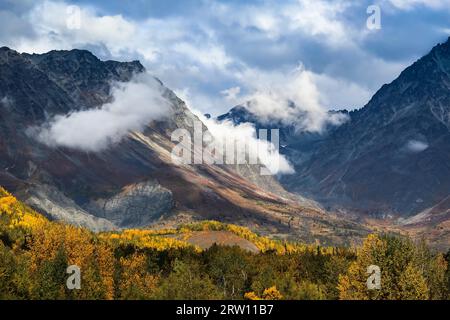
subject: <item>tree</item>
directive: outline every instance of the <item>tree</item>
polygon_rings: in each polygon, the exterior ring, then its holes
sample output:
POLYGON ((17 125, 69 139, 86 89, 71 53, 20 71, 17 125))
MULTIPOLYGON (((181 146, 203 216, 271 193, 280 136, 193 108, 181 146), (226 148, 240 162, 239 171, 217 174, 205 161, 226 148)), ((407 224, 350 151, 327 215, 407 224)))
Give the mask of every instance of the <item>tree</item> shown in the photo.
POLYGON ((249 300, 279 300, 283 299, 283 297, 276 287, 277 286, 272 286, 272 287, 265 289, 261 297, 257 296, 254 291, 245 293, 244 298, 244 299, 249 300))
POLYGON ((296 299, 301 300, 324 300, 326 299, 326 295, 325 290, 321 287, 323 286, 308 281, 304 281, 298 285, 298 292, 296 296, 296 299))
POLYGON ((254 257, 253 266, 251 274, 251 288, 258 296, 263 296, 264 291, 268 288, 275 286, 286 299, 295 299, 298 293, 298 283, 300 278, 297 270, 298 266, 297 254, 280 255, 275 253, 265 253, 254 257))
POLYGON ((236 246, 234 247, 221 247, 214 244, 205 254, 205 259, 208 266, 207 270, 213 281, 217 285, 222 289, 224 297, 229 299, 242 298, 245 289, 247 285, 249 274, 249 260, 246 252, 236 246))
POLYGON ((184 299, 189 300, 216 299, 223 297, 219 289, 213 283, 208 275, 200 275, 198 268, 194 266, 178 260, 175 260, 173 271, 161 284, 159 298, 171 300, 180 300, 184 299))
POLYGON ((283 297, 279 291, 277 290, 276 286, 273 286, 269 288, 265 289, 262 296, 264 300, 281 300, 283 297))
POLYGON ((415 260, 415 264, 424 276, 429 290, 429 298, 435 300, 447 299, 446 273, 448 265, 443 254, 433 252, 429 247, 424 240, 421 240, 416 247, 415 260))
POLYGON ((399 292, 402 299, 407 300, 427 300, 429 297, 429 290, 426 283, 425 279, 420 271, 410 263, 401 275, 399 279, 399 292))
POLYGON ((158 277, 154 275, 149 274, 146 267, 147 259, 145 255, 136 253, 126 258, 122 256, 119 261, 120 269, 120 277, 118 282, 119 296, 120 299, 131 299, 135 300, 140 299, 150 299, 155 297, 158 281, 158 277))
POLYGON ((423 244, 416 245, 410 240, 402 237, 369 235, 364 242, 362 248, 358 249, 356 261, 351 264, 347 272, 339 277, 338 291, 340 299, 387 299, 391 300, 412 299, 422 299, 437 298, 443 294, 442 289, 444 285, 446 266, 440 254, 434 254, 423 244), (381 271, 381 288, 370 290, 367 286, 367 268, 372 265, 378 266, 381 271))
POLYGON ((33 276, 34 280, 31 290, 31 297, 34 299, 42 299, 47 300, 64 299, 66 296, 66 279, 67 257, 64 247, 61 246, 57 251, 53 259, 43 261, 42 263, 33 276))
POLYGON ((15 287, 13 281, 16 270, 16 260, 14 256, 9 249, 5 247, 2 241, 0 241, 0 300, 17 298, 16 293, 15 287))

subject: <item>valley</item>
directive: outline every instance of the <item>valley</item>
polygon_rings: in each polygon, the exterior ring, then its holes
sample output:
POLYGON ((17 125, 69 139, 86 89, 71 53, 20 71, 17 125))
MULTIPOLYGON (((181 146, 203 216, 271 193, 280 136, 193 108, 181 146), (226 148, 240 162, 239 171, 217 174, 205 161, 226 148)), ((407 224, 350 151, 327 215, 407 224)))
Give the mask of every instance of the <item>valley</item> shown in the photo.
POLYGON ((289 125, 276 121, 259 120, 257 115, 251 112, 251 104, 234 108, 231 112, 217 118, 219 122, 230 121, 235 125, 246 123, 265 129, 280 128, 281 154, 294 164, 295 174, 279 176, 261 176, 259 164, 224 165, 202 164, 173 164, 171 153, 176 143, 170 138, 174 129, 182 129, 195 134, 194 122, 200 121, 176 95, 156 79, 170 110, 167 116, 150 121, 141 131, 133 131, 106 149, 93 153, 62 146, 56 148, 36 141, 29 133, 30 128, 42 126, 51 119, 71 112, 96 109, 111 100, 112 81, 123 83, 133 82, 134 75, 146 73, 139 61, 127 62, 101 61, 89 52, 81 50, 54 51, 41 55, 20 54, 8 48, 0 48, 0 91, 9 101, 2 104, 1 127, 0 184, 34 208, 43 212, 51 219, 62 220, 98 231, 144 227, 159 228, 206 220, 213 220, 245 226, 262 234, 280 239, 337 245, 357 243, 372 231, 391 232, 429 240, 442 250, 448 246, 448 197, 450 168, 442 161, 450 151, 447 142, 449 134, 443 100, 448 99, 446 66, 450 66, 450 46, 448 42, 437 46, 426 56, 405 70, 398 79, 380 89, 364 108, 354 111, 331 111, 348 118, 342 125, 329 124, 323 133, 299 131, 294 122, 289 125), (420 150, 407 149, 411 141, 426 141, 426 146, 420 150), (435 106, 440 106, 440 117, 435 106), (14 72, 15 78, 7 76, 14 72))

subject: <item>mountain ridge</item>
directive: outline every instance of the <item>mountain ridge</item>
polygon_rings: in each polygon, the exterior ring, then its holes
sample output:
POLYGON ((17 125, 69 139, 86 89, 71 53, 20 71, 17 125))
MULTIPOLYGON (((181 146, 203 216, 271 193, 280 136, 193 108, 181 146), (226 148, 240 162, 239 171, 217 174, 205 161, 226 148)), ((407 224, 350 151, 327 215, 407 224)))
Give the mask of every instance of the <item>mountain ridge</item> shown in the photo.
MULTIPOLYGON (((438 44, 426 55, 409 66, 392 82, 381 87, 364 107, 347 113, 350 120, 311 141, 304 138, 305 133, 291 135, 285 148, 281 150, 294 165, 297 174, 281 178, 281 183, 287 190, 312 198, 327 207, 385 217, 389 215, 408 217, 434 206, 447 197, 450 189, 450 168, 447 163, 450 156, 450 76, 450 38, 446 42, 438 44)), ((217 118, 221 120, 232 120, 233 115, 229 113, 217 118)))
POLYGON ((0 59, 0 96, 10 102, 1 104, 0 123, 0 183, 24 201, 53 219, 61 219, 77 225, 85 225, 94 230, 150 226, 170 226, 197 220, 216 220, 244 225, 263 233, 306 240, 342 243, 367 235, 367 228, 326 213, 312 202, 290 196, 273 177, 258 175, 259 167, 218 165, 178 166, 171 162, 171 152, 174 145, 170 137, 174 129, 181 128, 193 132, 192 121, 200 121, 170 89, 163 87, 163 95, 170 104, 171 114, 167 119, 150 121, 141 131, 131 132, 119 142, 100 152, 85 152, 65 147, 51 147, 36 141, 33 136, 27 135, 27 127, 41 125, 56 115, 66 115, 72 112, 97 108, 111 101, 111 81, 127 82, 131 80, 135 71, 144 72, 140 63, 124 63, 98 60, 85 51, 54 51, 41 55, 21 54, 3 49, 0 59))

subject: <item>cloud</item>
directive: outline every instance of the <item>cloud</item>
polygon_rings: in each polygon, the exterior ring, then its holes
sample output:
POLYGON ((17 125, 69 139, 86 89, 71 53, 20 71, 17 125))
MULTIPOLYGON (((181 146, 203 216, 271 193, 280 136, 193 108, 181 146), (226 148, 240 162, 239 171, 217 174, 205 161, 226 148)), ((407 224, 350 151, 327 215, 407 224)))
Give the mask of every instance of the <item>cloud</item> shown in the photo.
POLYGON ((343 14, 351 5, 348 1, 334 1, 312 0, 299 0, 297 5, 292 5, 287 7, 284 12, 289 19, 292 28, 296 30, 301 30, 309 35, 313 37, 318 36, 325 36, 325 41, 332 46, 338 46, 347 45, 352 41, 351 37, 352 33, 346 24, 342 16, 343 14))
POLYGON ((0 104, 1 104, 7 107, 11 106, 13 102, 12 99, 7 96, 5 96, 0 99, 0 104))
POLYGON ((208 131, 214 138, 217 142, 217 147, 221 150, 225 150, 220 153, 224 156, 224 164, 229 155, 226 151, 226 144, 229 143, 234 144, 236 149, 235 160, 232 164, 235 164, 237 158, 247 159, 247 163, 251 162, 248 154, 248 150, 238 149, 236 146, 240 144, 253 147, 257 150, 257 157, 269 172, 274 175, 291 174, 295 172, 294 168, 286 158, 280 154, 275 141, 258 139, 256 135, 255 127, 251 124, 247 123, 236 125, 229 121, 218 122, 212 118, 208 119, 201 112, 195 111, 194 112, 208 128, 208 131))
POLYGON ((245 97, 249 110, 259 116, 261 120, 266 122, 279 121, 286 125, 295 125, 298 130, 314 132, 321 132, 327 124, 339 125, 348 119, 345 115, 337 114, 328 114, 327 109, 322 104, 323 99, 317 87, 314 79, 315 75, 309 71, 305 70, 303 66, 299 66, 294 70, 286 74, 272 74, 265 78, 261 77, 261 75, 254 71, 250 71, 242 76, 247 78, 247 82, 253 85, 252 92, 245 97))
POLYGON ((370 99, 373 93, 369 88, 358 83, 335 77, 332 77, 326 74, 319 74, 311 73, 311 77, 315 84, 321 96, 322 105, 327 109, 331 108, 336 110, 345 109, 356 109, 362 107, 361 102, 368 102, 370 99))
POLYGON ((236 101, 237 98, 241 91, 241 88, 237 86, 238 87, 234 87, 221 91, 220 93, 225 96, 225 98, 229 101, 236 101))
POLYGON ((448 0, 387 0, 390 4, 394 6, 395 8, 403 10, 411 10, 419 6, 428 7, 434 9, 450 9, 450 1, 448 0))
POLYGON ((157 1, 129 3, 79 0, 75 1, 27 1, 0 2, 0 41, 20 51, 41 53, 54 49, 88 48, 101 57, 117 60, 140 60, 150 72, 162 80, 169 88, 188 92, 193 107, 214 115, 226 112, 231 106, 233 95, 219 94, 231 88, 241 88, 237 98, 253 93, 256 85, 242 74, 256 72, 264 79, 276 74, 279 83, 288 83, 291 79, 289 73, 299 62, 304 64, 319 91, 321 105, 327 109, 362 107, 382 84, 392 81, 404 67, 428 51, 432 45, 445 39, 445 30, 448 26, 448 13, 444 10, 449 0, 381 0, 377 1, 317 0, 264 0, 230 1, 211 0, 203 1, 157 1), (377 32, 369 32, 366 27, 367 5, 379 2, 382 8, 382 29, 377 32), (71 3, 80 6, 80 29, 68 28, 68 7, 71 3), (415 41, 410 41, 411 28, 415 36, 415 41))
POLYGON ((339 0, 298 0, 294 1, 286 1, 282 3, 278 1, 261 1, 256 4, 253 2, 238 5, 235 3, 212 2, 211 13, 213 17, 229 28, 235 28, 258 32, 262 36, 270 40, 277 40, 293 33, 299 33, 310 36, 321 36, 321 40, 330 45, 341 45, 348 41, 351 34, 350 30, 346 25, 342 17, 347 8, 352 6, 350 2, 339 0))
POLYGON ((429 147, 428 143, 421 141, 415 140, 411 140, 407 142, 406 147, 407 150, 414 153, 418 153, 424 151, 429 147))
POLYGON ((31 132, 36 133, 39 141, 53 147, 61 146, 91 152, 101 151, 118 142, 130 131, 141 131, 151 120, 158 120, 170 115, 171 107, 170 102, 163 97, 164 87, 156 80, 147 74, 139 74, 129 82, 123 83, 115 83, 112 88, 112 102, 108 103, 97 109, 90 109, 76 112, 66 115, 58 115, 39 128, 32 128, 31 132))
POLYGON ((119 54, 121 46, 134 37, 138 31, 137 26, 120 15, 106 16, 99 16, 94 8, 89 6, 79 7, 79 11, 69 10, 73 7, 65 2, 41 1, 26 15, 26 19, 30 22, 35 35, 34 37, 18 37, 12 41, 16 50, 23 52, 30 52, 43 53, 55 49, 71 49, 75 46, 90 43, 103 43, 114 54, 119 54), (73 19, 76 19, 79 23, 73 24, 73 19))

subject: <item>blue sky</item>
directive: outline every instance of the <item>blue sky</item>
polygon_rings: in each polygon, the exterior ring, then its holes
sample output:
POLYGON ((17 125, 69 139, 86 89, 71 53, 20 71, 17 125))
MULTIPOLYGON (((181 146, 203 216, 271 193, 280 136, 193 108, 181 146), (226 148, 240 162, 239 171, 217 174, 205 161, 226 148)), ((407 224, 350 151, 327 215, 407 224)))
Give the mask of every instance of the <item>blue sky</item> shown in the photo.
POLYGON ((139 59, 151 73, 158 77, 188 103, 191 108, 216 115, 226 112, 230 107, 248 100, 259 99, 263 113, 278 112, 272 105, 281 99, 292 100, 308 110, 362 107, 382 84, 390 82, 407 66, 430 50, 434 45, 447 39, 450 33, 450 0, 376 0, 366 1, 328 0, 249 0, 245 1, 201 0, 159 1, 154 0, 62 1, 0 0, 0 43, 22 52, 44 52, 55 49, 87 48, 103 59, 130 60, 139 59), (373 4, 378 5, 381 11, 381 30, 370 30, 366 27, 367 7, 373 4), (80 20, 74 26, 70 22, 74 15, 71 5, 77 5, 80 20))

